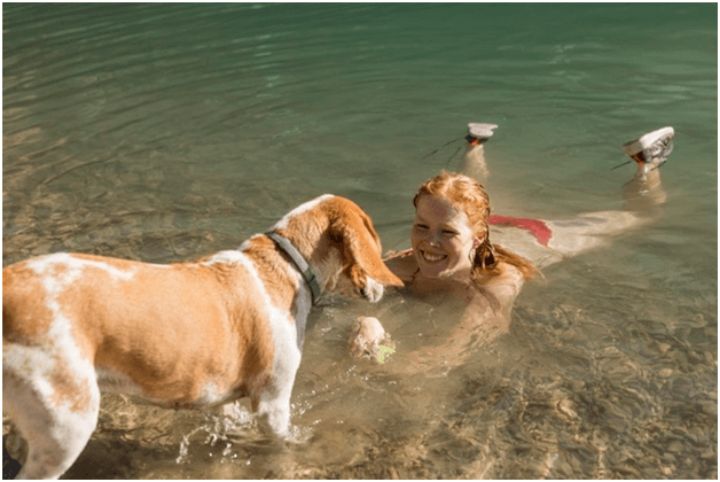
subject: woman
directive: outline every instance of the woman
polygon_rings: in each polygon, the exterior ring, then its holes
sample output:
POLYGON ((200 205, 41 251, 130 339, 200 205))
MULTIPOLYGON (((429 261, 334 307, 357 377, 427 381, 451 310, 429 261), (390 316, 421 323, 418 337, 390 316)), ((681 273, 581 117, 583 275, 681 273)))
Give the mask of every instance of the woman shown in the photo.
MULTIPOLYGON (((414 296, 423 298, 436 297, 458 301, 462 304, 460 320, 441 344, 423 348, 409 355, 413 362, 429 361, 439 357, 451 366, 461 363, 472 347, 486 343, 509 330, 511 308, 524 283, 539 273, 536 266, 544 267, 560 260, 606 243, 609 237, 651 219, 646 208, 664 202, 658 167, 666 160, 672 149, 673 128, 662 128, 624 145, 625 152, 638 164, 636 174, 624 190, 628 210, 589 213, 567 221, 551 221, 491 215, 489 196, 483 186, 476 180, 464 174, 443 172, 423 183, 414 197, 415 216, 410 235, 411 249, 392 254, 385 260, 389 268, 405 282, 407 291, 414 296), (496 234, 516 249, 510 250, 495 242, 496 234)), ((356 333, 364 333, 361 328, 378 322, 371 317, 357 321, 356 333)), ((468 138, 469 153, 482 144, 468 138)), ((381 344, 378 340, 368 340, 368 346, 381 344)), ((360 344, 356 337, 354 341, 355 352, 360 344)), ((377 328, 364 332, 381 333, 377 328)))
POLYGON ((525 281, 539 273, 532 262, 492 241, 489 223, 490 215, 489 197, 480 183, 462 174, 443 172, 422 184, 413 200, 416 211, 411 231, 411 249, 391 255, 386 261, 387 266, 403 280, 410 294, 426 300, 447 300, 457 307, 458 301, 462 305, 460 318, 442 344, 423 348, 409 355, 413 363, 404 365, 409 367, 439 357, 454 365, 461 362, 470 345, 483 344, 508 331, 512 305, 525 281))

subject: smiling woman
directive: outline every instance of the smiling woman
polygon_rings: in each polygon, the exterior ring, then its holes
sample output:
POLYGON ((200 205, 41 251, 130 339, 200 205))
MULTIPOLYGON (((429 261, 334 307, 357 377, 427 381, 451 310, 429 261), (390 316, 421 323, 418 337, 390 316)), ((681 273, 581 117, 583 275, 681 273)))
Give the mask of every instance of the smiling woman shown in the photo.
POLYGON ((447 202, 440 198, 425 196, 418 200, 417 205, 416 220, 412 229, 411 241, 419 264, 423 266, 423 272, 432 278, 450 276, 454 273, 469 271, 472 267, 470 257, 463 257, 459 255, 473 248, 477 248, 478 243, 469 227, 469 222, 464 212, 456 210, 447 202))
POLYGON ((472 290, 475 285, 482 285, 486 276, 506 276, 516 271, 525 279, 533 276, 537 272, 531 262, 511 252, 491 243, 488 222, 490 212, 489 197, 482 185, 465 175, 444 172, 427 181, 421 186, 413 201, 416 213, 411 232, 411 249, 391 256, 388 261, 397 274, 409 283, 415 293, 434 292, 447 289, 463 292, 469 300, 474 296, 472 290))
POLYGON ((468 177, 442 173, 423 184, 413 200, 416 210, 416 216, 411 235, 412 248, 419 266, 416 274, 426 278, 463 278, 469 275, 471 279, 480 276, 480 272, 497 264, 495 257, 516 267, 528 278, 534 274, 535 270, 531 263, 523 258, 490 243, 490 235, 488 225, 490 218, 489 197, 483 186, 468 177))
POLYGON ((666 199, 661 185, 658 167, 664 163, 672 150, 674 131, 670 126, 649 133, 625 145, 626 152, 637 165, 636 175, 624 188, 627 210, 587 213, 566 221, 546 221, 491 215, 489 195, 482 184, 468 175, 443 171, 422 184, 413 199, 415 214, 410 237, 411 249, 389 255, 386 263, 403 281, 412 295, 420 296, 444 294, 466 303, 458 323, 440 346, 426 347, 409 355, 411 363, 402 364, 402 371, 413 371, 439 360, 446 366, 461 364, 471 351, 470 349, 488 342, 509 330, 511 309, 525 282, 539 273, 536 264, 546 266, 560 260, 606 244, 610 236, 641 225, 654 218, 657 210, 649 209, 663 203, 666 199), (512 229, 505 241, 528 253, 528 259, 491 241, 491 223, 512 229), (532 229, 539 224, 548 231, 541 237, 532 229))
POLYGON ((489 196, 480 183, 462 174, 443 172, 422 184, 413 201, 416 213, 411 232, 411 248, 390 256, 385 262, 404 282, 412 295, 446 294, 467 303, 459 324, 440 347, 427 348, 410 357, 415 364, 404 364, 411 371, 438 355, 455 365, 463 361, 460 354, 466 352, 469 335, 481 335, 478 340, 487 341, 508 330, 511 307, 525 281, 538 273, 530 261, 498 245, 491 244, 488 223, 490 213, 489 196))

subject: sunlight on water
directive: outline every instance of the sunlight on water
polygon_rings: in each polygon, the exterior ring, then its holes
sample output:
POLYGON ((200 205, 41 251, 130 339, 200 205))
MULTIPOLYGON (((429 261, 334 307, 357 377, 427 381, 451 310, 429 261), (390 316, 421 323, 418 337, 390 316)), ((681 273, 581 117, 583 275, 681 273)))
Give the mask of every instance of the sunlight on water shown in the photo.
POLYGON ((619 146, 646 131, 670 124, 676 129, 676 149, 662 172, 669 201, 659 222, 618 237, 612 245, 546 269, 545 279, 528 284, 515 306, 511 332, 473 354, 465 365, 452 369, 439 363, 407 373, 407 351, 443 341, 457 309, 392 295, 376 306, 341 299, 313 312, 292 400, 293 435, 287 444, 267 439, 245 402, 208 412, 166 410, 114 395, 103 399, 99 428, 66 478, 717 478, 717 51, 715 4, 611 5, 343 5, 155 4, 73 5, 4 4, 3 266, 28 257, 58 251, 79 251, 159 262, 189 259, 236 246, 253 233, 262 232, 298 204, 328 191, 352 198, 371 214, 387 249, 406 248, 414 189, 441 168, 460 169, 458 150, 469 120, 500 125, 487 147, 493 212, 558 219, 588 211, 622 209, 621 187, 632 175, 632 167, 610 170, 625 159, 619 146), (397 343, 399 352, 383 367, 351 360, 346 347, 350 324, 358 314, 379 316, 397 343))

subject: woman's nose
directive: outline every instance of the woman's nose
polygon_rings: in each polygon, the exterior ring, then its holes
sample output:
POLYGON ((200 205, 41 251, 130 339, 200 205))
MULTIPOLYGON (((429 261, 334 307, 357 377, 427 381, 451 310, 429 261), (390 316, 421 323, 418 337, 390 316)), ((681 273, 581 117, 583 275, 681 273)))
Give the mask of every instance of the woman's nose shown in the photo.
POLYGON ((427 239, 428 244, 432 245, 433 246, 439 246, 440 244, 440 239, 439 234, 435 233, 434 234, 430 234, 427 239))

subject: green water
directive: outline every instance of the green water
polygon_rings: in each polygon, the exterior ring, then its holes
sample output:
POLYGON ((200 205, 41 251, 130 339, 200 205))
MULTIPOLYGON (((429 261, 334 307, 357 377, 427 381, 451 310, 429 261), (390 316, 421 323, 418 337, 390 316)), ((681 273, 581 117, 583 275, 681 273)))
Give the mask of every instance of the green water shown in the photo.
MULTIPOLYGON (((110 397, 104 403, 99 429, 68 477, 366 478, 716 478, 717 472, 717 7, 713 4, 505 4, 410 5, 376 4, 152 4, 110 5, 4 4, 3 13, 3 265, 34 255, 71 250, 163 262, 194 257, 239 245, 249 235, 264 230, 297 204, 328 191, 350 197, 372 214, 386 248, 406 247, 412 194, 420 182, 445 167, 459 168, 458 141, 427 155, 463 133, 469 120, 500 125, 486 150, 491 168, 490 192, 495 213, 565 218, 580 212, 621 208, 620 186, 632 175, 632 168, 610 169, 625 160, 619 145, 643 132, 670 124, 676 129, 675 151, 662 172, 669 203, 658 222, 618 238, 611 248, 589 253, 546 270, 546 280, 528 285, 516 303, 511 333, 445 376, 400 377, 351 362, 344 347, 349 324, 342 302, 314 313, 293 398, 293 421, 303 441, 285 448, 266 442, 250 421, 229 436, 214 418, 190 412, 169 412, 110 397)), ((413 320, 391 321, 399 345, 417 343, 413 320)))

